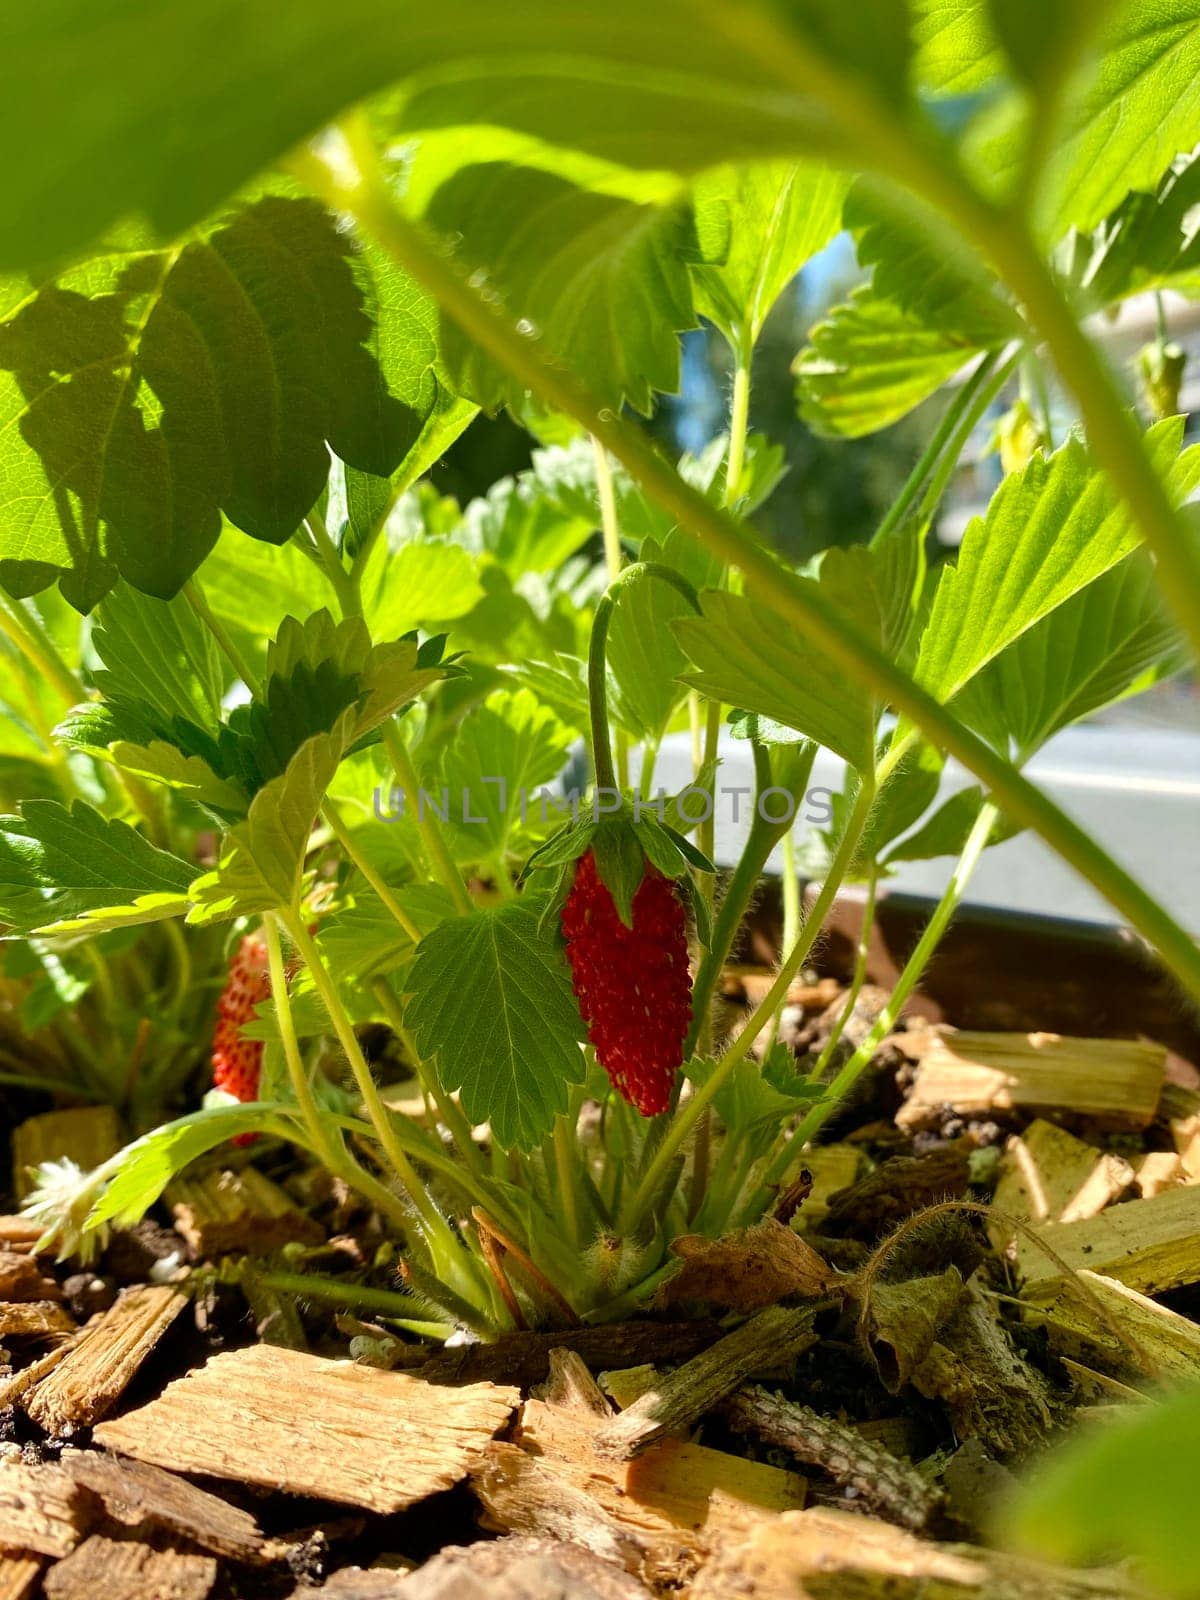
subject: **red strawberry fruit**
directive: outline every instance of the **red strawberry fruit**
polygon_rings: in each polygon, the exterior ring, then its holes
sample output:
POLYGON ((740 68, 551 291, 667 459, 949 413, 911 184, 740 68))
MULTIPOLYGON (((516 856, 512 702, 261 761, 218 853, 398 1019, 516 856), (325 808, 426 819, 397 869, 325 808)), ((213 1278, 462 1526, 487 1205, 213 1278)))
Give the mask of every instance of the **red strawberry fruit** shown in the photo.
MULTIPOLYGON (((268 998, 271 992, 267 947, 260 939, 249 936, 243 939, 231 963, 229 978, 218 1002, 218 1018, 214 1035, 212 1057, 214 1086, 242 1102, 254 1101, 258 1095, 263 1049, 263 1042, 244 1038, 241 1029, 253 1016, 258 1003, 268 998)), ((238 1135, 234 1143, 250 1143, 256 1135, 238 1135)))
POLYGON ((684 904, 674 882, 648 861, 632 902, 631 927, 622 922, 609 889, 600 878, 592 849, 588 849, 579 859, 562 911, 562 926, 576 997, 597 1057, 619 1094, 646 1116, 658 1115, 669 1107, 675 1075, 680 1065, 691 1013, 691 990, 684 904))

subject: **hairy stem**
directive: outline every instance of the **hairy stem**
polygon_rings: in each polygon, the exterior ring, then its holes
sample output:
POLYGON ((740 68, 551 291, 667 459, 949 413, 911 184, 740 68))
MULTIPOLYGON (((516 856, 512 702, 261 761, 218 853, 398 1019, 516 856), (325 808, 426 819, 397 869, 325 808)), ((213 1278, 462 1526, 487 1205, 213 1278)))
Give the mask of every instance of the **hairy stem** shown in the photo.
MULTIPOLYGON (((624 565, 624 557, 621 545, 615 487, 607 450, 593 434, 592 439, 594 463, 606 569, 610 584, 618 577, 624 565)), ((629 783, 629 748, 628 737, 623 729, 618 727, 615 740, 616 772, 620 787, 625 790, 629 783)))
POLYGON ((597 789, 614 791, 618 788, 609 727, 607 684, 607 639, 614 609, 622 591, 633 583, 652 577, 668 582, 698 611, 699 605, 695 590, 681 575, 670 568, 656 562, 637 562, 625 568, 609 584, 596 607, 589 642, 588 669, 588 692, 594 777, 597 789))
MULTIPOLYGON (((790 823, 765 821, 759 812, 757 802, 763 791, 773 785, 770 757, 765 748, 756 741, 752 744, 756 781, 753 816, 749 836, 719 904, 713 928, 710 948, 702 957, 693 987, 692 1021, 685 1047, 685 1060, 697 1051, 706 1018, 711 1022, 712 1003, 717 983, 732 948, 742 921, 773 849, 790 823)), ((815 746, 809 745, 793 777, 796 790, 806 786, 816 752, 815 746)))
POLYGON ((336 595, 343 618, 362 614, 362 604, 358 575, 347 569, 320 512, 314 507, 305 519, 305 524, 311 535, 321 564, 336 595))
POLYGON ((809 1081, 818 1082, 822 1080, 853 1013, 865 979, 871 934, 873 928, 878 876, 876 865, 871 863, 862 915, 862 922, 851 980, 842 1008, 815 1065, 809 1075, 809 1081))
POLYGON ((186 583, 183 591, 193 610, 208 630, 237 675, 253 695, 257 695, 260 690, 257 674, 242 655, 225 625, 211 608, 197 580, 193 578, 186 583))
POLYGON ((327 796, 320 810, 347 858, 363 877, 392 917, 416 946, 422 938, 420 929, 400 904, 384 880, 357 846, 336 804, 327 796))

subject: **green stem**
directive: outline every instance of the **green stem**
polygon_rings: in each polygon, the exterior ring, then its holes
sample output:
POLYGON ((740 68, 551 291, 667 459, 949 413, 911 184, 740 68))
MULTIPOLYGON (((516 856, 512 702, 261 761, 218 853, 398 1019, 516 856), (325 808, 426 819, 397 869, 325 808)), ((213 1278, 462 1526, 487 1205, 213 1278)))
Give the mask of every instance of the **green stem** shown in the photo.
POLYGON ((908 476, 898 496, 893 500, 874 537, 875 544, 881 541, 902 522, 959 426, 960 419, 971 405, 999 359, 999 352, 989 352, 982 357, 970 375, 951 396, 935 430, 908 476))
POLYGON ((553 1132, 553 1145, 558 1193, 557 1197, 562 1207, 564 1232, 571 1244, 578 1248, 583 1245, 578 1191, 575 1176, 575 1161, 580 1157, 575 1139, 576 1124, 567 1114, 555 1117, 553 1132))
MULTIPOLYGON (((1189 994, 1200 998, 1200 950, 1190 934, 1035 785, 914 682, 872 639, 822 597, 819 590, 786 569, 734 520, 679 477, 636 426, 595 403, 568 372, 545 361, 536 343, 522 337, 498 308, 483 300, 459 269, 421 229, 397 212, 367 139, 354 140, 359 170, 349 181, 315 161, 307 174, 333 206, 347 210, 474 340, 549 405, 572 416, 603 442, 654 502, 717 556, 740 567, 748 593, 799 629, 835 665, 911 720, 978 777, 1012 821, 1035 830, 1153 945, 1189 994)), ((1108 422, 1095 439, 1118 485, 1157 551, 1178 535, 1177 519, 1101 369, 1105 399, 1088 407, 1108 422), (1109 433, 1117 437, 1117 448, 1109 453, 1109 433)), ((940 198, 950 215, 966 195, 972 207, 992 208, 935 163, 904 161, 895 175, 902 181, 927 168, 941 181, 940 198)), ((1186 588, 1195 580, 1196 602, 1181 605, 1200 640, 1200 556, 1181 540, 1163 576, 1183 574, 1186 588)), ((1099 369, 1094 353, 1085 348, 1063 372, 1074 389, 1081 378, 1080 368, 1099 369)), ((1055 307, 1071 320, 1047 274, 1055 307)), ((1056 345, 1071 342, 1056 326, 1056 345)), ((869 97, 854 95, 855 105, 870 105, 869 97)))
MULTIPOLYGON (((619 575, 625 563, 621 545, 618 514, 613 476, 607 453, 601 443, 593 435, 592 444, 606 569, 610 585, 619 575)), ((618 728, 616 735, 616 771, 620 787, 624 790, 629 784, 629 752, 628 737, 624 729, 618 728)))
POLYGON ((403 1044, 419 1080, 432 1100, 444 1125, 449 1132, 460 1157, 467 1166, 477 1172, 482 1172, 482 1157, 473 1139, 470 1124, 456 1101, 443 1088, 435 1072, 424 1063, 406 1026, 400 1004, 384 978, 378 978, 372 985, 372 991, 389 1025, 403 1044))
MULTIPOLYGON (((794 832, 790 827, 782 838, 782 899, 783 915, 782 946, 784 950, 791 949, 798 940, 802 914, 800 888, 797 866, 794 832)), ((777 1039, 782 1011, 782 1005, 770 1019, 767 1043, 769 1048, 777 1039)))
POLYGON ((872 863, 868 876, 859 937, 851 980, 842 1008, 815 1065, 808 1076, 810 1082, 821 1082, 855 1008, 865 980, 871 933, 873 928, 878 878, 877 867, 872 863))
MULTIPOLYGON (((266 1289, 341 1307, 353 1311, 366 1312, 393 1320, 410 1322, 414 1305, 412 1297, 401 1292, 342 1282, 321 1276, 272 1270, 260 1271, 254 1270, 253 1281, 266 1289)), ((427 1327, 443 1329, 445 1335, 453 1331, 453 1324, 437 1324, 427 1323, 427 1327)))
MULTIPOLYGON (((692 1021, 685 1047, 685 1059, 696 1053, 707 1017, 711 1029, 712 1002, 716 987, 746 912, 770 856, 782 834, 791 826, 790 822, 768 822, 758 813, 758 797, 773 784, 770 757, 764 747, 756 741, 752 744, 756 781, 753 818, 748 838, 717 909, 709 950, 702 957, 693 987, 692 1021)), ((810 745, 795 774, 794 788, 798 791, 806 786, 816 751, 815 746, 810 745)))
POLYGON ((53 642, 26 608, 0 591, 0 630, 26 658, 45 681, 51 684, 67 706, 75 705, 88 700, 88 693, 80 680, 62 659, 53 642))
POLYGON ((502 899, 509 900, 515 898, 516 894, 504 848, 498 851, 485 863, 494 881, 496 889, 502 899))
POLYGON ((882 1040, 893 1030, 906 1001, 918 983, 960 903, 975 866, 983 852, 999 814, 997 808, 989 802, 981 807, 948 885, 924 929, 920 939, 900 975, 887 1004, 867 1036, 832 1081, 826 1094, 801 1120, 792 1137, 782 1144, 764 1171, 761 1184, 745 1210, 745 1216, 757 1216, 808 1144, 848 1095, 872 1059, 882 1040))
POLYGON ((343 618, 362 614, 362 606, 360 590, 357 576, 348 571, 319 511, 315 508, 305 517, 305 524, 312 536, 320 562, 336 595, 343 618))
POLYGON ((677 1113, 618 1222, 618 1232, 627 1235, 636 1229, 666 1173, 703 1114, 785 998, 794 977, 813 946, 844 877, 852 863, 876 796, 873 774, 864 774, 850 817, 828 873, 797 940, 781 964, 776 980, 705 1082, 677 1113))
POLYGON ((310 973, 349 1063, 375 1137, 404 1188, 422 1224, 434 1261, 450 1268, 460 1280, 452 1285, 461 1292, 461 1279, 465 1276, 459 1264, 467 1261, 445 1219, 438 1210, 395 1136, 391 1121, 341 998, 302 917, 296 911, 281 912, 281 919, 310 973))
POLYGON ((257 675, 242 655, 224 623, 211 608, 197 580, 191 579, 184 586, 184 593, 193 610, 209 631, 237 675, 253 695, 258 695, 260 688, 257 675))
POLYGON ((422 1302, 433 1302, 449 1317, 484 1338, 494 1337, 497 1330, 490 1312, 482 1313, 477 1305, 465 1299, 446 1283, 424 1269, 413 1275, 413 1293, 343 1283, 314 1274, 259 1271, 248 1264, 242 1270, 263 1288, 305 1297, 354 1310, 367 1310, 417 1333, 434 1330, 429 1336, 444 1337, 453 1330, 454 1324, 412 1317, 411 1313, 422 1302))
POLYGON ((614 481, 606 450, 599 440, 593 434, 592 443, 606 568, 610 582, 620 574, 624 565, 624 557, 621 545, 614 481))
POLYGON ((1045 368, 1037 353, 1032 351, 1028 353, 1024 369, 1029 375, 1039 411, 1045 451, 1050 452, 1054 447, 1053 411, 1045 368))
POLYGON ((995 370, 988 381, 981 385, 972 398, 971 404, 963 408, 949 443, 943 454, 921 502, 919 515, 923 519, 929 518, 939 503, 951 478, 956 470, 963 450, 968 440, 995 397, 1002 389, 1021 359, 1022 351, 1018 345, 995 370))
POLYGON ((609 728, 606 647, 613 611, 623 589, 645 578, 657 578, 670 584, 699 612, 699 604, 695 590, 679 573, 664 565, 653 562, 638 562, 624 568, 609 584, 596 607, 589 642, 588 669, 588 691, 594 778, 597 789, 616 791, 618 787, 609 728))
POLYGON ((655 735, 647 737, 642 746, 642 762, 639 780, 639 794, 641 799, 645 801, 650 799, 653 788, 653 783, 660 745, 665 732, 665 727, 655 735))
POLYGON ((303 1122, 314 1150, 331 1170, 340 1172, 345 1163, 321 1117, 299 1049, 276 916, 269 912, 264 914, 262 923, 267 949, 271 989, 288 1077, 303 1122))
POLYGON ((348 859, 369 885, 389 913, 415 945, 420 943, 423 934, 398 901, 385 881, 357 846, 338 808, 332 799, 326 797, 321 809, 321 813, 348 859))
POLYGON ((354 1160, 340 1140, 332 1136, 316 1100, 299 1050, 277 922, 274 914, 266 913, 263 922, 272 992, 288 1076, 312 1151, 328 1170, 365 1198, 407 1234, 410 1219, 402 1204, 389 1189, 354 1160))
POLYGON ((431 868, 450 895, 459 914, 468 915, 474 910, 473 904, 431 809, 422 803, 418 777, 409 752, 401 734, 393 722, 386 722, 381 731, 381 739, 404 797, 406 809, 416 824, 431 868))
MULTIPOLYGON (((718 756, 721 721, 721 705, 719 701, 709 700, 706 705, 702 766, 710 770, 714 768, 718 756)), ((715 796, 710 796, 712 803, 697 826, 697 846, 708 859, 713 860, 715 845, 715 815, 716 807, 715 796)), ((700 873, 699 878, 700 891, 710 909, 714 903, 715 879, 714 874, 700 873)))
POLYGON ((731 509, 737 504, 744 467, 748 431, 751 379, 752 343, 748 342, 738 350, 734 371, 730 407, 729 431, 724 502, 731 509))

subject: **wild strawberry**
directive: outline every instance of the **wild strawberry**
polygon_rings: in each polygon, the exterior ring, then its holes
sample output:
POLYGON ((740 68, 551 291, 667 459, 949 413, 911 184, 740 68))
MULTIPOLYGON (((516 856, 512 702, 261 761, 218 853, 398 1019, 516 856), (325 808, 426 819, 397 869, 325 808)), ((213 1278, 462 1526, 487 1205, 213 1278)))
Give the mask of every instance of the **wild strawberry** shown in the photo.
POLYGON ((680 1065, 691 1013, 691 992, 684 906, 675 884, 648 861, 632 902, 632 927, 622 922, 608 887, 601 880, 591 848, 580 857, 562 912, 562 927, 580 1011, 599 1060, 617 1091, 646 1117, 668 1109, 675 1074, 680 1065))
MULTIPOLYGON (((253 1018, 256 1005, 271 995, 266 944, 253 937, 245 937, 231 963, 228 980, 218 1002, 218 1018, 214 1035, 212 1057, 214 1086, 242 1102, 254 1101, 258 1095, 263 1049, 263 1042, 244 1038, 240 1029, 253 1018)), ((256 1135, 238 1135, 234 1143, 251 1143, 256 1135)))

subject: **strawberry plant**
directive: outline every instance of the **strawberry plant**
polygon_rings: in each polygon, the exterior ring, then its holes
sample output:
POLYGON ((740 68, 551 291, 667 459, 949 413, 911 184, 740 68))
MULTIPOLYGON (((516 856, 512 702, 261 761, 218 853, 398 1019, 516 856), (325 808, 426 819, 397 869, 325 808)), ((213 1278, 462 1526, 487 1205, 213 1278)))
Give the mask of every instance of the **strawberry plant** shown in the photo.
POLYGON ((0 912, 24 955, 67 973, 136 935, 180 962, 205 949, 209 1028, 232 950, 249 977, 219 1021, 216 1095, 88 1174, 47 1170, 30 1207, 70 1251, 143 1214, 182 1165, 233 1136, 286 1140, 367 1199, 403 1242, 407 1305, 446 1330, 617 1316, 651 1299, 683 1231, 718 1233, 771 1212, 925 971, 984 850, 1031 828, 1105 896, 1194 1000, 1200 993, 1195 939, 1024 773, 1030 757, 1059 729, 1190 664, 1200 639, 1200 549, 1188 511, 1200 464, 1171 408, 1165 339, 1141 413, 1082 325, 1140 291, 1193 290, 1200 8, 1194 0, 1042 8, 876 0, 866 7, 674 0, 567 13, 534 0, 506 10, 455 0, 435 15, 353 1, 171 5, 170 0, 14 1, 0 123, 25 151, 1 220, 0 586, 21 730, 3 769, 15 808, 0 829, 0 912), (871 539, 791 569, 755 535, 751 517, 779 480, 780 451, 749 430, 755 356, 767 317, 797 271, 844 228, 871 278, 815 328, 795 364, 799 410, 812 428, 843 439, 878 431, 940 393, 938 421, 902 492, 871 539), (844 883, 877 884, 898 861, 941 856, 957 862, 883 1014, 862 1043, 800 1064, 774 1040, 777 1017, 844 883), (818 747, 846 765, 808 910, 791 901, 777 978, 739 1032, 722 1037, 713 1003, 720 975, 772 850, 786 841, 818 747), (680 334, 704 319, 728 345, 733 372, 726 433, 716 447, 673 463, 638 422, 680 383, 680 334), (1007 475, 951 562, 931 571, 925 538, 968 438, 1011 380, 1022 392, 1002 438, 1007 475), (437 495, 426 473, 478 413, 506 410, 541 442, 528 469, 465 507, 437 495), (712 815, 724 727, 752 750, 756 783, 742 857, 718 885, 712 815), (691 727, 695 783, 673 797, 654 789, 661 740, 691 727), (1065 434, 1039 400, 1053 380, 1082 419, 1065 434), (558 781, 583 740, 592 778, 572 798, 558 781), (369 1060, 364 1025, 387 1024, 394 1048, 369 1060), (423 1115, 396 1109, 405 1071, 419 1084, 423 1115), (966 123, 942 108, 959 91, 974 96, 966 123), (949 757, 975 781, 948 796, 949 757))

